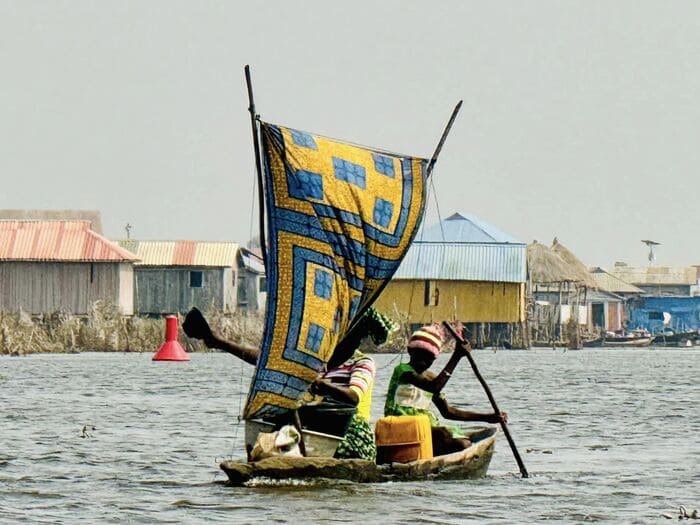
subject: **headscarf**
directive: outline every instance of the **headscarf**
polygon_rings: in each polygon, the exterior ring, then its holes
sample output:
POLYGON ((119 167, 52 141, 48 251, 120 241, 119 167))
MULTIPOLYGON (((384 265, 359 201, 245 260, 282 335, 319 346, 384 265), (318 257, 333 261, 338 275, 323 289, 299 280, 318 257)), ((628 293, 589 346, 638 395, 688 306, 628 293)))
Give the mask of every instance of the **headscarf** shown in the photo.
POLYGON ((426 325, 415 331, 411 336, 407 345, 408 349, 420 349, 431 353, 434 357, 438 356, 445 339, 445 335, 443 327, 435 322, 434 324, 426 325))

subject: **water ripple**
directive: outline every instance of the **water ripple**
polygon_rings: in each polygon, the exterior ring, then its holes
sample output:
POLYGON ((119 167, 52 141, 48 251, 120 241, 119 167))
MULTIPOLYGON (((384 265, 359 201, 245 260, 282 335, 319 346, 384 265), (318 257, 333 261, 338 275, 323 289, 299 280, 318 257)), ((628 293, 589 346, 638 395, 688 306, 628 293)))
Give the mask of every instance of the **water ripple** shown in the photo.
MULTIPOLYGON (((588 350, 580 352, 555 352, 545 349, 525 352, 475 352, 475 357, 500 406, 509 412, 510 429, 532 477, 522 480, 505 439, 500 440, 488 476, 482 480, 364 485, 326 481, 307 482, 258 480, 247 487, 230 487, 218 467, 220 460, 241 458, 243 429, 237 418, 251 370, 223 354, 195 354, 188 365, 151 363, 150 356, 139 354, 34 355, 23 358, 0 357, 0 428, 0 522, 74 523, 76 516, 89 516, 89 522, 112 523, 324 523, 393 523, 648 522, 677 511, 679 504, 696 505, 700 449, 696 378, 700 376, 700 350, 588 350), (96 428, 81 438, 81 431, 86 425, 96 428)), ((487 411, 488 401, 467 366, 457 369, 446 390, 449 401, 487 411)), ((372 412, 375 420, 381 413, 393 356, 377 356, 379 373, 372 412)))

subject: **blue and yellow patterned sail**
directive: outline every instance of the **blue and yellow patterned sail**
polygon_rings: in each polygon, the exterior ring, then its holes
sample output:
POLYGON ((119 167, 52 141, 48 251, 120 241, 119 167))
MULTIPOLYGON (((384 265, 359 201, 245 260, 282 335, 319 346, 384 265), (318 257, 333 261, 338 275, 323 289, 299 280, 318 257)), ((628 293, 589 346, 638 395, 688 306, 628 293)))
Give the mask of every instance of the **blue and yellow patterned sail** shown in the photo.
POLYGON ((400 264, 421 222, 425 203, 426 160, 378 151, 271 124, 261 123, 265 172, 268 242, 267 280, 268 286, 266 322, 261 350, 244 413, 245 418, 272 416, 294 408, 327 361, 355 318, 371 305, 400 264))

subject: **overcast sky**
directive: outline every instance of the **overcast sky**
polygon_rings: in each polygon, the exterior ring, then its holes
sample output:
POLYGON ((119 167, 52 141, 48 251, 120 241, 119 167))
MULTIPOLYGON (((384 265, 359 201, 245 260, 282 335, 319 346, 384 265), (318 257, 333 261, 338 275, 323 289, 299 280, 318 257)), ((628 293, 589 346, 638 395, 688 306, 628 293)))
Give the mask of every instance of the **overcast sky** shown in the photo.
MULTIPOLYGON (((700 2, 526 2, 402 1, 288 2, 142 1, 82 2, 0 0, 0 208, 100 209, 107 237, 123 239, 125 223, 133 224, 132 238, 247 241, 258 230, 254 208, 254 163, 243 66, 251 64, 257 107, 264 120, 391 150, 429 157, 456 101, 465 103, 433 174, 440 216, 460 211, 474 214, 525 242, 550 242, 555 235, 587 264, 609 267, 616 260, 645 265, 647 251, 640 239, 658 240, 657 265, 700 264, 700 2)), ((438 220, 436 201, 431 197, 428 223, 438 220)))

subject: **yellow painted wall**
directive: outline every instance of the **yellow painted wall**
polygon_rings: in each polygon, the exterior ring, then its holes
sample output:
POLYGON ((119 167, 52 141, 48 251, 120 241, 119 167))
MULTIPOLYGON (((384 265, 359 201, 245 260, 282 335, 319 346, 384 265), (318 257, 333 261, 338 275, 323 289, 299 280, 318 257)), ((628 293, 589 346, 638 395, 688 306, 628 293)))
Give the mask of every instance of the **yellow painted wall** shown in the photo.
POLYGON ((523 283, 505 283, 470 281, 435 281, 439 294, 438 304, 434 306, 424 306, 424 292, 425 280, 393 280, 387 286, 375 303, 375 308, 392 316, 396 309, 403 314, 410 310, 409 323, 426 323, 434 321, 451 320, 455 318, 463 322, 482 322, 487 323, 504 322, 511 323, 524 321, 525 303, 525 287, 523 283))

